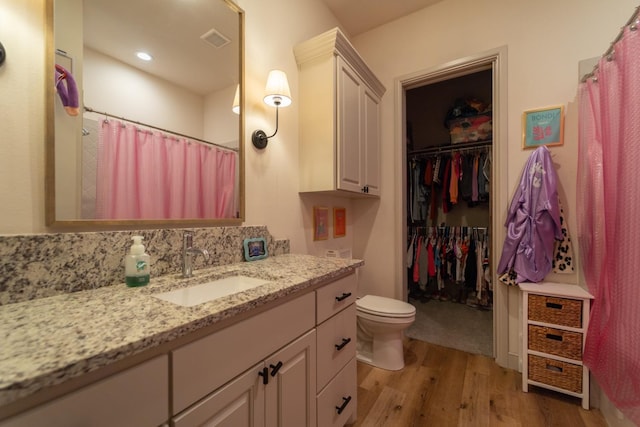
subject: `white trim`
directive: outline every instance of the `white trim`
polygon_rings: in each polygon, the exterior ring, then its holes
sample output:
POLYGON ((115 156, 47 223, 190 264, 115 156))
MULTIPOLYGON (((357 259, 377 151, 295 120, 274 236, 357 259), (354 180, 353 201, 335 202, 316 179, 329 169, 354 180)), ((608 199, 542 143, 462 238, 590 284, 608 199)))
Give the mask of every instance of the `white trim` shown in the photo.
MULTIPOLYGON (((405 243, 407 239, 406 204, 406 130, 405 90, 487 69, 493 69, 493 131, 494 135, 492 163, 491 220, 492 251, 491 258, 492 278, 494 290, 493 315, 494 356, 498 365, 518 370, 519 354, 509 354, 509 300, 507 287, 499 283, 495 272, 505 235, 504 224, 506 209, 508 204, 507 173, 508 132, 507 121, 507 46, 502 46, 488 51, 396 78, 394 83, 395 121, 395 153, 394 158, 397 170, 401 171, 394 204, 400 212, 398 216, 401 220, 394 223, 395 235, 400 240, 395 247, 403 248, 396 255, 395 261, 402 273, 402 299, 407 300, 406 250, 405 243)), ((516 314, 519 307, 511 307, 516 314)))

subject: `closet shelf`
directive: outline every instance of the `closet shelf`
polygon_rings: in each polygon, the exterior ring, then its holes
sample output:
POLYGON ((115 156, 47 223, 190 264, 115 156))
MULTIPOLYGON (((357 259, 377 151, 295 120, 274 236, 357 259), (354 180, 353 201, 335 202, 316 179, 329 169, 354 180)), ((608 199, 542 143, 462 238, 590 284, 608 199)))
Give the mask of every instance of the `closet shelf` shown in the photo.
POLYGON ((407 154, 408 157, 416 157, 435 154, 446 153, 457 151, 461 151, 472 150, 480 148, 489 147, 492 145, 492 140, 487 140, 483 141, 480 141, 468 143, 462 143, 449 145, 437 146, 421 149, 409 151, 407 154))

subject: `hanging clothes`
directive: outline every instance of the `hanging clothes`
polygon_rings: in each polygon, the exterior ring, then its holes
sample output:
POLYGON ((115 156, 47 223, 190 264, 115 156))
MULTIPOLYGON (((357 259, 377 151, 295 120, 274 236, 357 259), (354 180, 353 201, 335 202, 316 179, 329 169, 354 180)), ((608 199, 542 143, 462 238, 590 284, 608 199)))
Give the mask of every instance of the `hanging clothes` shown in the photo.
POLYGON ((551 270, 552 266, 555 240, 562 240, 560 217, 557 189, 557 175, 551 159, 551 154, 546 146, 540 146, 531 154, 524 167, 520 182, 510 206, 506 220, 507 234, 497 272, 501 274, 513 270, 517 284, 524 281, 541 282, 551 270))

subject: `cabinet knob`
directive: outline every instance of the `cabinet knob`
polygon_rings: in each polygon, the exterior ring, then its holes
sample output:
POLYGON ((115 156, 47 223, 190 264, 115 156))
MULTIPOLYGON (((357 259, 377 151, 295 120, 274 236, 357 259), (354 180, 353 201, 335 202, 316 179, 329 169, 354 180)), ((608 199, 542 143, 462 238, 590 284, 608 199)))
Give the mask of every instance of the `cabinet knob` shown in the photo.
POLYGON ((341 344, 336 344, 335 347, 337 351, 339 351, 343 349, 347 344, 351 342, 351 338, 343 338, 341 344))
POLYGON ((283 365, 283 363, 284 362, 280 361, 274 366, 273 364, 269 364, 272 369, 271 375, 272 377, 276 375, 279 370, 283 365))
POLYGON ((337 414, 341 414, 350 402, 352 398, 353 397, 349 396, 347 397, 343 397, 343 402, 341 406, 336 406, 337 414))
POLYGON ((340 302, 349 297, 353 294, 349 292, 350 293, 342 293, 342 295, 340 296, 335 297, 336 301, 340 302))
POLYGON ((268 376, 269 376, 267 367, 264 367, 258 374, 258 375, 263 377, 263 384, 266 385, 268 384, 268 376))

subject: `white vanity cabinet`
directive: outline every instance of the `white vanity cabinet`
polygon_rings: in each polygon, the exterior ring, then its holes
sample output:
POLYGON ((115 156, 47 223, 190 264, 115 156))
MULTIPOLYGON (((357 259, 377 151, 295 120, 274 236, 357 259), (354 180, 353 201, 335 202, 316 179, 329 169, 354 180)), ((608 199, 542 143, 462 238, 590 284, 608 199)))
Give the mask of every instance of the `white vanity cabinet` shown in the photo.
POLYGON ((323 426, 342 426, 350 420, 355 420, 357 404, 357 387, 355 358, 356 334, 356 315, 355 304, 357 279, 354 273, 323 286, 312 292, 235 324, 177 349, 172 353, 173 373, 173 413, 172 426, 185 427, 208 425, 261 426, 323 426))
POLYGON ((180 414, 173 419, 173 426, 178 427, 210 425, 227 425, 236 427, 263 426, 315 426, 315 402, 308 391, 315 389, 315 330, 312 330, 270 357, 266 360, 254 366, 180 414))
POLYGON ((356 275, 352 273, 329 283, 317 285, 298 296, 285 296, 286 301, 274 303, 271 308, 258 308, 238 315, 242 320, 231 317, 227 326, 212 327, 211 331, 199 330, 193 335, 151 350, 146 361, 130 367, 134 360, 126 361, 126 369, 0 422, 0 427, 45 426, 161 426, 184 427, 210 425, 292 427, 338 426, 355 419, 356 403, 356 373, 355 364, 356 324, 355 309, 356 275))
POLYGON ((327 192, 345 195, 380 196, 380 100, 386 90, 339 29, 335 28, 295 47, 294 51, 299 69, 300 152, 301 174, 300 192, 327 192))
POLYGON ((327 427, 336 427, 355 421, 357 406, 356 347, 357 329, 355 299, 356 301, 357 279, 356 275, 352 274, 336 281, 316 291, 317 331, 317 418, 318 426, 327 427))
POLYGON ((124 427, 157 426, 169 420, 169 364, 167 355, 162 355, 80 389, 1 422, 0 427, 31 427, 36 426, 59 427, 80 426, 105 427, 120 426, 124 427))
POLYGON ((177 427, 198 426, 215 421, 214 426, 227 418, 235 426, 265 426, 288 425, 290 419, 297 426, 315 426, 315 400, 313 394, 315 387, 315 298, 312 292, 291 301, 261 313, 172 351, 173 407, 173 425, 177 427))

